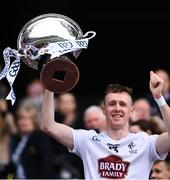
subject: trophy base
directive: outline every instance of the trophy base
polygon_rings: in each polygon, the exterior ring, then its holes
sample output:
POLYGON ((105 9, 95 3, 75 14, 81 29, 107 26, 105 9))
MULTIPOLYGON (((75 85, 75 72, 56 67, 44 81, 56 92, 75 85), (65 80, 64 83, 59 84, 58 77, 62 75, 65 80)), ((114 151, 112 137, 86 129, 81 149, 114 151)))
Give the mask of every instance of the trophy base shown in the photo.
POLYGON ((46 63, 41 70, 40 77, 40 79, 44 87, 45 88, 53 92, 58 93, 62 93, 67 92, 74 88, 74 87, 77 83, 79 79, 79 71, 76 65, 72 62, 68 60, 64 60, 60 58, 54 58, 46 63))

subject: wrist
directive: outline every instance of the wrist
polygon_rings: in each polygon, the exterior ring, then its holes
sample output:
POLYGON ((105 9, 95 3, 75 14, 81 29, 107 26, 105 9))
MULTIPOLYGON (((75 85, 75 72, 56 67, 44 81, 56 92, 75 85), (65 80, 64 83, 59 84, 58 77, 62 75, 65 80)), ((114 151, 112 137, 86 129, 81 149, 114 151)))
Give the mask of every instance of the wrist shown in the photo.
POLYGON ((154 99, 159 107, 161 107, 165 105, 166 103, 166 102, 163 96, 159 97, 161 98, 154 98, 154 99))

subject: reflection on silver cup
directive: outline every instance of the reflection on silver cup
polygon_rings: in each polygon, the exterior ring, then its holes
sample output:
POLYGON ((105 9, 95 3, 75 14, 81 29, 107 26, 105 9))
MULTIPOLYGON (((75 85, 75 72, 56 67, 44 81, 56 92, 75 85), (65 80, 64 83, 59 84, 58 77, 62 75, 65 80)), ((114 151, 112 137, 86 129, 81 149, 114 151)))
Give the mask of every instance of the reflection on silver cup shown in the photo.
MULTIPOLYGON (((29 47, 28 46, 32 45, 35 49, 32 49, 32 53, 36 54, 39 49, 50 46, 52 43, 65 41, 81 39, 83 38, 83 33, 78 24, 71 19, 63 15, 57 14, 45 14, 34 18, 27 23, 21 30, 18 37, 17 44, 18 49, 22 52, 24 56, 21 58, 26 64, 35 69, 38 69, 39 57, 33 60, 31 58, 31 54, 29 57, 29 51, 25 52, 25 49, 29 47)), ((76 51, 72 52, 73 55, 76 59, 80 53, 80 49, 76 51)))

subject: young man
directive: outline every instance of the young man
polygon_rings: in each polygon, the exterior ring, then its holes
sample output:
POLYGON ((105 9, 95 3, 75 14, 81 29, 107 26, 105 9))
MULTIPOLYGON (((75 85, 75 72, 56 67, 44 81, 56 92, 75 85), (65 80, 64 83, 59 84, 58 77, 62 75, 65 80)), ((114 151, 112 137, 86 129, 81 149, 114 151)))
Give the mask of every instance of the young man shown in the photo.
POLYGON ((54 121, 54 110, 53 93, 45 90, 42 108, 41 121, 41 129, 46 132, 68 148, 70 151, 75 153, 83 159, 85 178, 88 179, 113 178, 140 179, 148 179, 150 171, 154 161, 160 159, 165 159, 167 151, 170 151, 170 108, 166 103, 162 95, 163 82, 152 70, 150 73, 150 89, 159 106, 168 130, 168 132, 160 135, 154 135, 150 136, 143 132, 135 134, 129 132, 129 119, 133 109, 132 104, 131 89, 120 85, 112 85, 108 86, 104 100, 103 111, 106 116, 107 122, 107 127, 105 132, 98 134, 93 130, 75 130, 67 126, 54 121))
POLYGON ((150 179, 165 179, 163 180, 167 179, 170 179, 170 160, 168 159, 166 160, 157 160, 154 164, 151 171, 150 179))

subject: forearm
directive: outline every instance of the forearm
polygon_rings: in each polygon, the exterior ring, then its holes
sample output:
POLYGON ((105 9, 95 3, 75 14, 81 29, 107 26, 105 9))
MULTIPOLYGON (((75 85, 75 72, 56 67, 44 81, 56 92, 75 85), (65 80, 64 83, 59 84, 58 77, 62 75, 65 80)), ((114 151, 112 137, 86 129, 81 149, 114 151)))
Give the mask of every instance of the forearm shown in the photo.
POLYGON ((170 108, 165 101, 163 97, 161 101, 160 101, 156 99, 157 102, 161 112, 164 122, 166 126, 167 131, 166 133, 162 133, 158 138, 156 142, 156 148, 159 155, 165 154, 166 153, 170 151, 170 108))
POLYGON ((54 93, 47 90, 46 89, 44 93, 43 100, 41 114, 41 129, 44 130, 45 130, 52 127, 54 123, 54 102, 53 97, 54 99, 54 93))
POLYGON ((46 133, 54 138, 59 142, 64 145, 70 148, 70 149, 73 148, 73 139, 72 132, 71 128, 63 124, 55 122, 54 117, 54 93, 47 90, 45 90, 43 98, 42 108, 40 120, 41 124, 41 130, 42 130, 46 133))
POLYGON ((160 107, 159 106, 163 119, 166 126, 166 128, 168 132, 168 133, 170 137, 170 107, 166 104, 164 105, 160 107))

